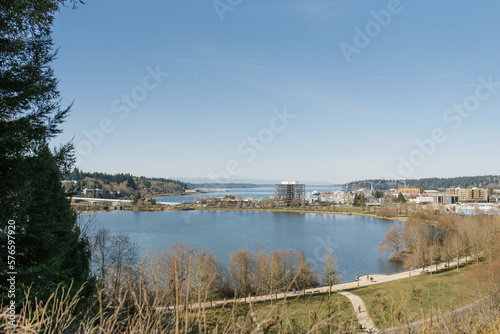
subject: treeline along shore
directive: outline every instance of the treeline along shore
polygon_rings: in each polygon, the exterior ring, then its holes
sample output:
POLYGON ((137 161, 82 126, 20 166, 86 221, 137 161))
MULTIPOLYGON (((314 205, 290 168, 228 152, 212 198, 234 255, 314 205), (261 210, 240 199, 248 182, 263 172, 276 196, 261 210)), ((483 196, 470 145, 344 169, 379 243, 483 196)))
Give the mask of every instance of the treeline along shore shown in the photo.
POLYGON ((191 205, 168 206, 162 205, 146 205, 142 204, 128 205, 116 205, 87 203, 81 203, 72 207, 79 213, 90 213, 99 212, 122 211, 148 212, 167 211, 189 211, 193 210, 208 211, 247 211, 264 212, 287 213, 299 213, 345 215, 350 215, 372 217, 380 219, 389 220, 405 221, 407 217, 404 213, 396 215, 394 211, 387 211, 378 209, 367 209, 345 206, 347 207, 337 207, 334 209, 322 208, 318 209, 312 208, 250 208, 228 207, 207 207, 191 205))
POLYGON ((75 210, 82 213, 89 212, 100 212, 124 210, 143 212, 176 210, 174 211, 193 210, 201 210, 212 211, 216 210, 233 211, 261 211, 278 212, 317 213, 367 216, 390 220, 399 220, 404 221, 410 213, 416 211, 417 208, 408 204, 390 203, 386 204, 382 207, 378 207, 346 205, 336 205, 333 201, 317 200, 310 203, 301 202, 286 204, 276 200, 268 199, 245 200, 232 195, 227 195, 223 198, 200 198, 194 202, 173 204, 164 204, 153 199, 149 200, 142 200, 130 201, 130 203, 121 203, 103 202, 98 199, 90 201, 72 201, 72 205, 75 210))

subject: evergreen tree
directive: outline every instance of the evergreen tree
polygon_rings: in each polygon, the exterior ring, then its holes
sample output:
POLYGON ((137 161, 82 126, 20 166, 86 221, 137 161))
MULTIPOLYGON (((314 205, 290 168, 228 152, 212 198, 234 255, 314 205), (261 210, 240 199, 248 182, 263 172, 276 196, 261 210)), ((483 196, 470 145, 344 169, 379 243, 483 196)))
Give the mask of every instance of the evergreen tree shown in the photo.
POLYGON ((137 189, 137 187, 133 178, 132 177, 128 177, 127 181, 126 186, 131 188, 135 190, 137 189))
POLYGON ((356 194, 353 201, 353 206, 362 207, 360 206, 365 206, 366 202, 366 199, 363 194, 356 194))
POLYGON ((401 192, 400 192, 397 199, 396 198, 396 202, 401 203, 405 203, 407 202, 405 198, 401 192))
MULTIPOLYGON (((0 214, 0 230, 5 233, 9 219, 15 222, 15 267, 7 268, 7 261, 0 261, 0 275, 4 277, 7 272, 16 271, 16 298, 22 298, 27 287, 31 286, 31 295, 44 299, 53 292, 58 284, 69 285, 73 279, 76 287, 88 280, 90 252, 88 242, 80 233, 66 193, 61 185, 63 174, 68 172, 74 161, 71 144, 67 144, 52 152, 48 146, 48 141, 62 131, 59 127, 69 113, 69 108, 61 108, 56 78, 50 65, 56 54, 52 49, 51 28, 54 15, 62 1, 54 0, 12 0, 0 2, 0 214)), ((4 233, 0 233, 0 253, 6 256, 7 237, 4 233)), ((5 284, 0 285, 0 302, 6 295, 7 289, 5 284)))
POLYGON ((356 194, 354 197, 353 202, 353 206, 359 206, 360 197, 359 194, 356 194))

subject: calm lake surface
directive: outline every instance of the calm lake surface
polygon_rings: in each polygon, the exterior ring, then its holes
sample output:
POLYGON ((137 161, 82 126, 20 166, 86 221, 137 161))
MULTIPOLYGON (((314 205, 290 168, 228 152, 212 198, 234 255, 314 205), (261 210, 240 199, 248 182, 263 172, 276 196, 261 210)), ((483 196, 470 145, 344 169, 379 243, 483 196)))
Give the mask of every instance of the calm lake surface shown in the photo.
MULTIPOLYGON (((209 198, 207 197, 216 198, 222 198, 227 195, 231 195, 240 196, 245 199, 247 198, 258 199, 269 199, 274 193, 274 187, 261 187, 257 188, 235 188, 227 189, 227 192, 219 191, 214 191, 208 190, 208 192, 199 194, 176 196, 168 196, 155 198, 159 201, 171 203, 179 203, 195 201, 202 197, 209 198)), ((335 187, 322 185, 318 186, 311 185, 306 185, 306 197, 320 198, 317 196, 311 196, 311 193, 315 190, 322 192, 326 192, 340 189, 335 187)))
POLYGON ((316 268, 321 268, 321 260, 327 248, 333 249, 338 262, 343 281, 353 280, 358 273, 388 273, 402 270, 400 265, 377 253, 376 248, 387 230, 387 226, 395 223, 368 217, 319 214, 225 211, 178 211, 144 212, 115 211, 96 214, 97 223, 107 228, 113 233, 125 232, 136 243, 141 253, 149 249, 159 251, 166 250, 174 243, 185 243, 194 248, 202 248, 214 254, 225 263, 229 258, 230 254, 240 248, 247 248, 254 251, 260 246, 264 246, 268 251, 284 248, 291 248, 298 252, 302 249, 316 268))

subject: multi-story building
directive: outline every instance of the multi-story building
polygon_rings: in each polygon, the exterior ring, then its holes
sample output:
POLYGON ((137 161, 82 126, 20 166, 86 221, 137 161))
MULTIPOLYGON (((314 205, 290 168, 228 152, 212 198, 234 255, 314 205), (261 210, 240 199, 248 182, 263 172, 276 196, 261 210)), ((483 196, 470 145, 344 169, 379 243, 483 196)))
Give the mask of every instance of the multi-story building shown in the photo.
POLYGON ((275 184, 275 198, 280 200, 289 205, 294 199, 304 200, 305 196, 305 184, 300 184, 295 181, 284 181, 280 184, 275 184))
POLYGON ((435 194, 434 196, 433 194, 435 204, 441 204, 446 205, 455 204, 459 202, 459 197, 458 195, 446 194, 435 194))
POLYGON ((488 202, 488 189, 478 188, 465 189, 459 188, 449 188, 445 190, 447 195, 453 195, 458 196, 459 202, 464 203, 483 203, 488 202))
POLYGON ((423 204, 429 204, 434 203, 434 196, 427 195, 425 196, 418 196, 409 200, 410 203, 423 204))
POLYGON ((401 193, 404 195, 419 195, 420 193, 420 189, 418 188, 404 188, 400 189, 396 189, 396 191, 398 194, 401 193))
POLYGON ((400 193, 407 199, 416 197, 416 196, 420 195, 420 189, 418 188, 402 188, 400 189, 395 189, 393 195, 395 197, 397 197, 399 194, 400 193))
POLYGON ((326 196, 332 199, 335 203, 340 204, 345 204, 349 202, 353 203, 352 202, 354 198, 354 194, 352 192, 345 190, 337 190, 326 196))

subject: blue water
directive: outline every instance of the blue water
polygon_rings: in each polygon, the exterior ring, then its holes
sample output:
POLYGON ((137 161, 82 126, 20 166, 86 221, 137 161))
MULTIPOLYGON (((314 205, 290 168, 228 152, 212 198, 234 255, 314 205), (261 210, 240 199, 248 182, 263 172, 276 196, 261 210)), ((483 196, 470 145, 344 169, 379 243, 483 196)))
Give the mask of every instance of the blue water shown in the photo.
MULTIPOLYGON (((158 197, 157 200, 162 202, 177 203, 190 202, 195 201, 201 197, 222 198, 227 195, 242 196, 245 200, 246 198, 261 199, 269 199, 270 196, 274 195, 274 187, 261 187, 259 188, 236 188, 228 189, 228 192, 213 192, 203 193, 191 195, 173 196, 158 197)), ((332 191, 338 189, 330 186, 312 186, 306 185, 306 193, 310 193, 315 190, 322 192, 332 191)))
POLYGON ((264 246, 268 251, 284 248, 291 248, 299 252, 304 249, 306 255, 319 271, 321 267, 321 260, 328 248, 333 249, 338 262, 343 281, 353 280, 358 273, 388 273, 403 269, 398 264, 388 260, 386 256, 377 253, 376 248, 387 230, 387 224, 392 226, 393 222, 367 217, 319 214, 227 211, 177 211, 145 212, 115 211, 96 214, 97 222, 107 228, 113 233, 126 232, 137 245, 142 254, 149 248, 159 251, 166 250, 174 243, 185 243, 194 248, 202 248, 214 254, 224 262, 228 260, 231 253, 240 248, 247 248, 254 251, 260 246, 264 246))

